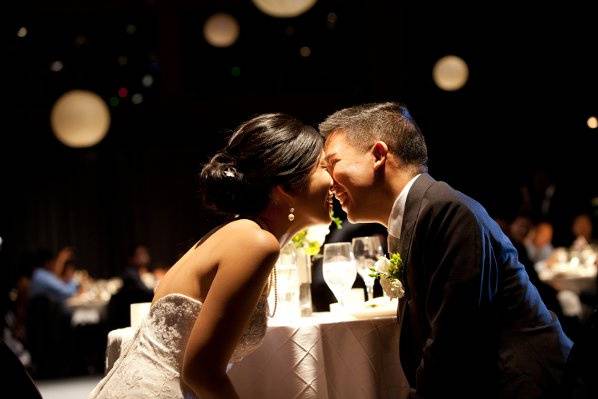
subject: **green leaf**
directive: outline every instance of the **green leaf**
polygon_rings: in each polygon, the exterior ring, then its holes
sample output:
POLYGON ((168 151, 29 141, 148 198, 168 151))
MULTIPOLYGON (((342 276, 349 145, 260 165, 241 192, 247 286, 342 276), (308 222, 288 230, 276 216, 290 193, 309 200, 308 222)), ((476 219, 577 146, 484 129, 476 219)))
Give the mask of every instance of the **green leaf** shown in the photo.
POLYGON ((317 255, 319 253, 320 249, 320 244, 316 241, 309 241, 308 244, 307 248, 305 248, 307 254, 311 256, 317 255))
POLYGON ((388 274, 390 277, 401 280, 403 268, 403 262, 401 257, 399 253, 397 252, 392 254, 391 255, 390 263, 391 265, 388 274))
POLYGON ((297 250, 298 249, 303 250, 307 254, 311 256, 317 255, 320 251, 321 246, 319 242, 310 240, 307 239, 307 229, 303 229, 293 236, 291 240, 297 250))
POLYGON ((307 234, 307 230, 305 229, 300 231, 292 237, 292 241, 296 248, 301 248, 303 247, 303 243, 307 234))
POLYGON ((395 266, 396 267, 400 267, 400 266, 402 263, 402 259, 399 253, 397 252, 398 253, 393 253, 390 260, 391 264, 395 266))
POLYGON ((330 216, 335 225, 337 230, 343 229, 342 228, 342 221, 339 217, 335 216, 333 210, 330 211, 330 216))

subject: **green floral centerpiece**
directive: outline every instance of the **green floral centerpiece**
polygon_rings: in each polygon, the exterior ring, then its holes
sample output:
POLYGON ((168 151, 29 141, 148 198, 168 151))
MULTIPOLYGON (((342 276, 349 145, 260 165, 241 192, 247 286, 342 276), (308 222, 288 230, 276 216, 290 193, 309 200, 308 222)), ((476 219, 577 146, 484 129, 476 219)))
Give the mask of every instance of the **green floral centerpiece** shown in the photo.
MULTIPOLYGON (((315 225, 302 230, 293 236, 291 240, 295 247, 295 248, 303 250, 307 255, 313 256, 318 254, 324 242, 326 237, 330 232, 329 225, 315 225)), ((331 218, 337 229, 342 229, 342 221, 331 212, 331 218)))

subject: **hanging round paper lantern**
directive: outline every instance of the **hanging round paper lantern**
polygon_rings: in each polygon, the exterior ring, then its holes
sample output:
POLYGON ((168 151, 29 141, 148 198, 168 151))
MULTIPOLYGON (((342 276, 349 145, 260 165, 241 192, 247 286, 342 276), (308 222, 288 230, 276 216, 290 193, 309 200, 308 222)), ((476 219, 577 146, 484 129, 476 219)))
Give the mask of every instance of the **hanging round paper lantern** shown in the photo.
POLYGON ((235 18, 228 14, 220 13, 211 16, 204 25, 204 37, 208 43, 215 47, 227 47, 232 45, 237 39, 239 35, 239 24, 235 18))
POLYGON ((264 12, 264 13, 274 17, 285 18, 295 17, 304 13, 310 9, 315 4, 317 0, 253 0, 253 2, 260 11, 264 12))
POLYGON ((453 55, 449 55, 438 60, 433 69, 433 78, 438 87, 447 91, 454 91, 462 88, 467 81, 469 73, 468 65, 459 57, 453 55))
POLYGON ((106 103, 96 94, 90 91, 78 90, 73 90, 62 95, 56 102, 51 112, 51 125, 55 135, 61 142, 70 147, 80 148, 93 146, 102 140, 105 136, 108 130, 110 123, 110 114, 106 103))

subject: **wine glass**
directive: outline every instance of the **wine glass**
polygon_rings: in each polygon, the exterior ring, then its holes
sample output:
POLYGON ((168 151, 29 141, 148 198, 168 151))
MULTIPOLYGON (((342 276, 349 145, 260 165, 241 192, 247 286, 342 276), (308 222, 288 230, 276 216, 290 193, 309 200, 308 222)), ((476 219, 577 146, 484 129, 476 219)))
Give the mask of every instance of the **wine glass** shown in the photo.
POLYGON ((357 237, 352 240, 353 251, 356 261, 357 271, 363 279, 367 289, 368 300, 372 300, 375 278, 369 275, 373 272, 369 269, 372 268, 379 257, 384 255, 384 254, 380 239, 378 236, 371 236, 367 237, 357 237))
POLYGON ((323 267, 323 276, 325 281, 341 305, 344 306, 348 299, 357 274, 357 270, 353 253, 351 243, 347 242, 341 243, 324 244, 324 251, 322 269, 323 267))

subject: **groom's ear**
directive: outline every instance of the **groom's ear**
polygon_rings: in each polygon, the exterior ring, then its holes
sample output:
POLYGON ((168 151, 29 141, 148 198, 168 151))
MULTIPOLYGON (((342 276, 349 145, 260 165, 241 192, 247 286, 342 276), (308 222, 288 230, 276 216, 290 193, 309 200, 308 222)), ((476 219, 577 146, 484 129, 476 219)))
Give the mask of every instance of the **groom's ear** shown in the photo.
POLYGON ((374 169, 377 170, 385 164, 387 159, 388 153, 388 147, 386 143, 382 141, 377 141, 373 146, 371 151, 373 156, 374 164, 374 169))

